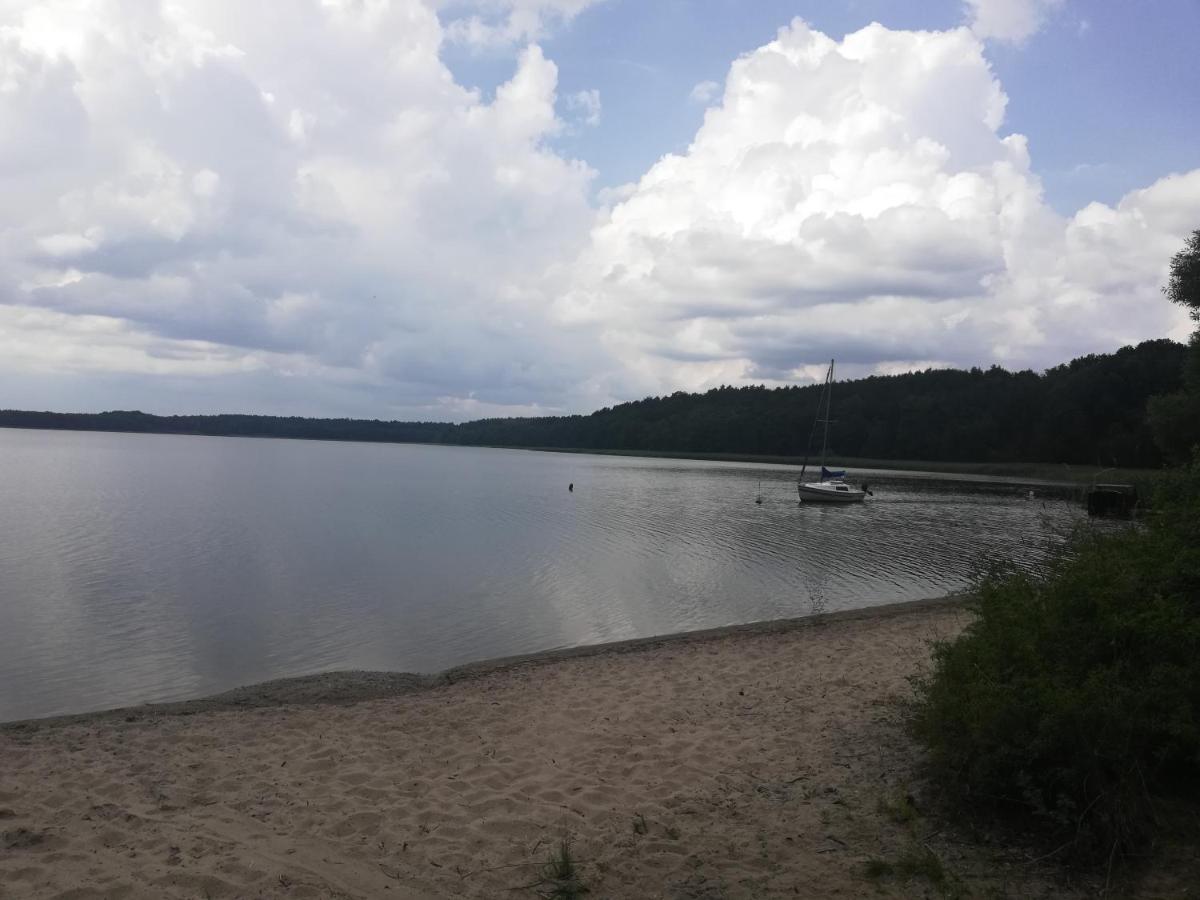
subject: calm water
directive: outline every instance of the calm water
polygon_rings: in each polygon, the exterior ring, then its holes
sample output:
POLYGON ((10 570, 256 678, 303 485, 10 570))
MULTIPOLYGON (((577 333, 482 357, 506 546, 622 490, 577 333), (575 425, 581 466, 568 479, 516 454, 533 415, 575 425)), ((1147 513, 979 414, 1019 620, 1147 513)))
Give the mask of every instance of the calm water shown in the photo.
POLYGON ((799 507, 793 470, 781 467, 458 448, 0 429, 0 721, 197 696, 260 680, 347 668, 429 671, 488 657, 940 595, 962 587, 985 552, 1015 553, 1035 564, 1054 534, 1069 528, 1079 511, 1066 501, 1029 500, 1013 485, 990 491, 874 474, 875 499, 854 508, 799 507))

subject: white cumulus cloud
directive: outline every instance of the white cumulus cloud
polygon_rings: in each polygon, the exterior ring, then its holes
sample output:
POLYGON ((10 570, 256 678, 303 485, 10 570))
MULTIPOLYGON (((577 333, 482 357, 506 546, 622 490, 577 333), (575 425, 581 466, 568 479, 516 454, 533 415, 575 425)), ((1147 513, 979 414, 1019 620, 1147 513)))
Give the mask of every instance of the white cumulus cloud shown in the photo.
POLYGON ((721 105, 711 108, 686 154, 664 156, 598 223, 557 305, 563 321, 592 323, 645 391, 764 381, 780 383, 809 378, 836 355, 849 373, 886 372, 938 363, 968 366, 988 362, 1039 367, 1180 329, 1183 318, 1157 295, 1171 251, 1200 220, 1200 171, 1171 178, 1127 197, 1114 209, 1095 204, 1066 221, 1046 206, 1023 136, 1001 132, 1006 99, 971 31, 895 32, 875 24, 837 42, 797 20, 772 42, 732 64, 721 105))
POLYGON ((582 122, 589 126, 597 126, 600 122, 602 109, 602 105, 599 91, 595 89, 589 89, 576 92, 566 98, 566 105, 569 110, 575 113, 582 122))
POLYGON ((1053 12, 1063 5, 1063 0, 965 0, 969 27, 981 38, 1020 43, 1026 40, 1038 31, 1053 12))
POLYGON ((585 162, 565 157, 553 139, 585 122, 604 129, 598 90, 558 95, 558 67, 531 38, 583 11, 587 0, 298 0, 286 9, 238 0, 31 0, 0 6, 0 406, 264 412, 427 418, 583 410, 644 395, 715 384, 809 380, 835 355, 847 374, 949 364, 1049 365, 1144 338, 1187 334, 1187 319, 1158 294, 1170 257, 1200 220, 1200 171, 1170 175, 1111 206, 1092 204, 1065 218, 1045 204, 1025 138, 1004 132, 1005 95, 988 65, 979 31, 901 32, 874 25, 836 41, 797 20, 768 44, 734 61, 723 84, 704 87, 705 121, 685 153, 664 156, 635 183, 592 195, 594 173, 585 162), (458 84, 441 54, 475 20, 512 75, 491 95, 458 84))
MULTIPOLYGON (((157 372, 181 362, 165 349, 172 341, 224 348, 193 373, 228 374, 265 368, 297 378, 295 409, 329 410, 323 394, 330 382, 361 384, 358 412, 437 413, 435 397, 472 396, 485 407, 564 402, 565 392, 587 378, 588 352, 557 347, 543 308, 528 287, 529 275, 576 251, 594 215, 588 201, 592 172, 585 164, 560 157, 544 143, 563 127, 555 113, 557 69, 535 44, 518 52, 512 77, 488 99, 457 84, 438 56, 445 34, 434 8, 421 2, 311 2, 292 5, 287 13, 237 0, 144 4, 49 2, 6 5, 0 13, 0 195, 0 304, 21 312, 4 319, 5 341, 30 348, 0 361, 0 369, 23 370, 29 357, 76 360, 70 371, 157 372), (39 312, 114 323, 99 354, 89 329, 63 328, 49 348, 47 318, 39 312)), ((578 100, 585 116, 599 116, 598 94, 578 100)), ((240 408, 250 403, 231 381, 228 400, 240 408)))
POLYGON ((721 87, 716 81, 706 80, 696 84, 690 92, 689 97, 692 101, 703 104, 707 104, 718 95, 721 87))

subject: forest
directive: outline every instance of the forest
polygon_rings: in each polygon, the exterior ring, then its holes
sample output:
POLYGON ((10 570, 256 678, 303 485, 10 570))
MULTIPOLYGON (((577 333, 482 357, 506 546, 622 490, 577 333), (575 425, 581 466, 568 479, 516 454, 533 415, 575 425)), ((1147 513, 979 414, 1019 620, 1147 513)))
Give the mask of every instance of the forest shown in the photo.
MULTIPOLYGON (((1149 398, 1176 393, 1182 388, 1186 347, 1170 340, 1154 340, 1106 354, 1088 355, 1040 373, 999 368, 941 369, 834 383, 830 457, 955 462, 1035 462, 1154 468, 1163 463, 1146 414, 1149 398)), ((65 413, 0 410, 0 427, 218 435, 614 451, 741 454, 798 457, 805 453, 822 386, 797 387, 722 387, 698 394, 680 392, 607 407, 588 415, 484 419, 460 424, 243 415, 156 416, 136 411, 65 413)))

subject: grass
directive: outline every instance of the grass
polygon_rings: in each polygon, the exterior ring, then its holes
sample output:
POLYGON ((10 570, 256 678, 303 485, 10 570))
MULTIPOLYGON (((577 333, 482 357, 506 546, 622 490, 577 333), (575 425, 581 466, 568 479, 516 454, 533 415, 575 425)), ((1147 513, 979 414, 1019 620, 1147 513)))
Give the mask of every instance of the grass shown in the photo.
POLYGON ((881 797, 877 803, 876 811, 883 815, 894 824, 901 825, 908 825, 916 821, 919 816, 911 796, 906 792, 898 791, 891 797, 881 797))
POLYGON ((870 858, 864 865, 864 874, 872 881, 895 879, 906 883, 915 879, 925 879, 944 896, 957 897, 961 892, 961 884, 958 878, 946 870, 939 856, 925 843, 921 835, 928 830, 910 792, 902 786, 897 786, 876 801, 876 812, 901 829, 907 836, 905 849, 892 859, 870 858))
POLYGON ((936 886, 943 886, 946 882, 946 873, 940 859, 930 848, 923 846, 907 848, 894 862, 894 872, 901 878, 907 881, 919 877, 927 880, 936 886))
POLYGON ((589 893, 589 889, 582 881, 578 866, 573 855, 571 838, 568 836, 561 839, 539 872, 539 880, 532 885, 538 895, 547 900, 573 900, 589 893))
POLYGON ((891 860, 876 858, 869 859, 864 863, 863 870, 866 877, 875 883, 894 879, 906 884, 918 879, 928 882, 942 897, 957 898, 964 896, 964 887, 958 878, 947 871, 938 855, 925 844, 912 843, 891 860))

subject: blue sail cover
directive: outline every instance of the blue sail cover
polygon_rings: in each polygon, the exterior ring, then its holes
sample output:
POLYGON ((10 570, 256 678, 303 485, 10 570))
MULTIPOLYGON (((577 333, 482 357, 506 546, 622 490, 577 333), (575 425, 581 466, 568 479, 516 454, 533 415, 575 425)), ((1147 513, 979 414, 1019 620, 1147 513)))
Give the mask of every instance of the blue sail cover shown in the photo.
POLYGON ((830 470, 822 466, 821 471, 821 479, 823 480, 839 478, 845 478, 845 470, 830 470))

